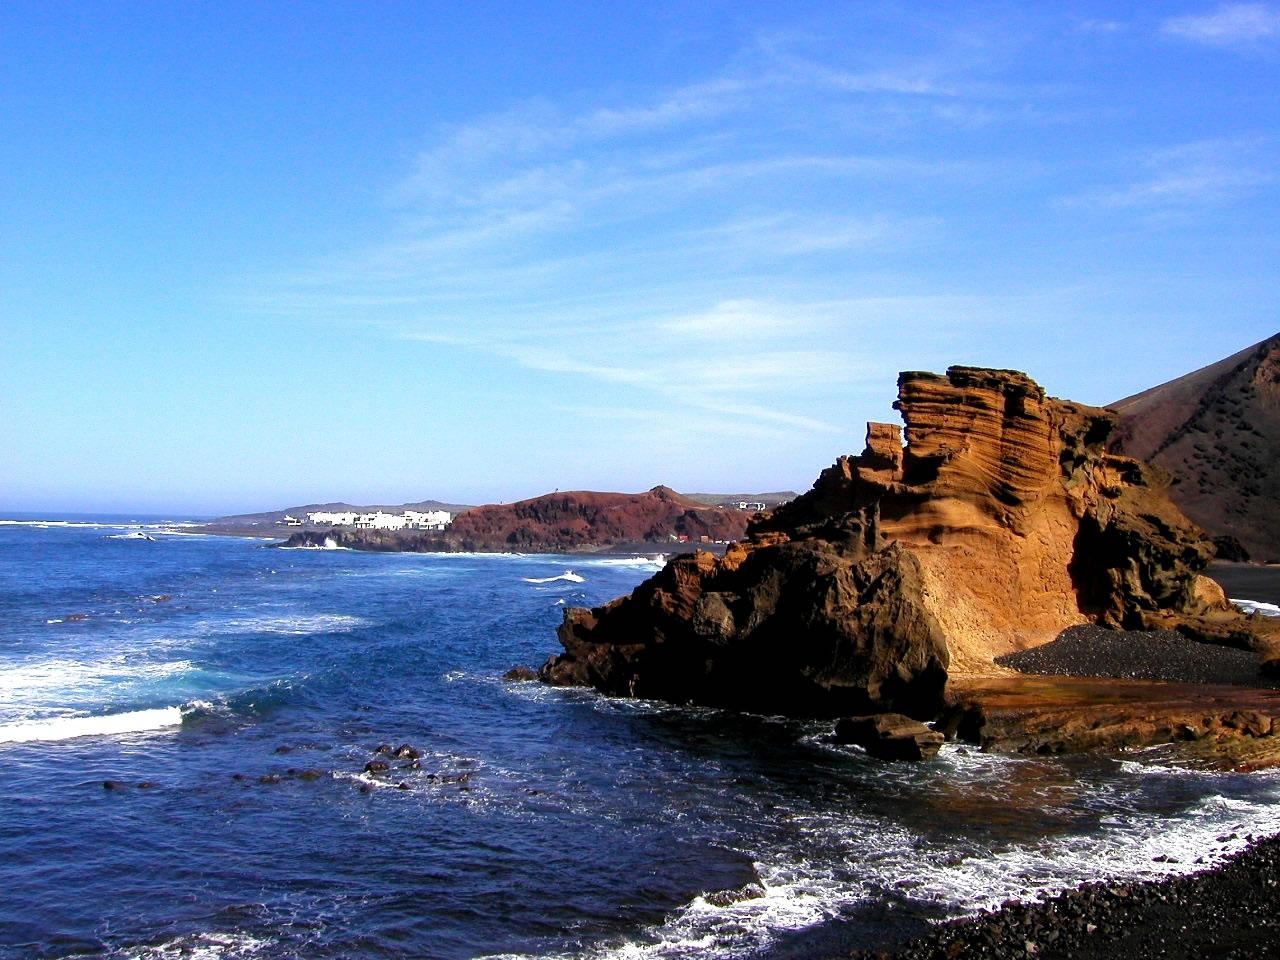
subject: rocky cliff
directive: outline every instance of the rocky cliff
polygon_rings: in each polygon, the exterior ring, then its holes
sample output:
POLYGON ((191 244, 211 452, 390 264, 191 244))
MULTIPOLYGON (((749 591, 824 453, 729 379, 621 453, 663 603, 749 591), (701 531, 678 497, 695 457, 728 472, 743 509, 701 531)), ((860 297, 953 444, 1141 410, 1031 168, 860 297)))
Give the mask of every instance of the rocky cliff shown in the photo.
POLYGON ((1214 536, 1237 540, 1253 559, 1280 561, 1280 399, 1280 333, 1219 362, 1110 405, 1120 414, 1120 423, 1112 441, 1113 449, 1160 465, 1174 477, 1171 497, 1187 514, 1214 536))
POLYGON ((519 550, 547 549, 562 550, 625 543, 650 543, 669 547, 673 542, 727 541, 743 537, 749 516, 740 510, 712 507, 683 496, 663 485, 641 493, 558 492, 511 504, 477 506, 457 517, 449 530, 450 538, 462 543, 519 550))
POLYGON ((1091 623, 1115 627, 1177 626, 1193 633, 1248 642, 1233 633, 1240 619, 1201 572, 1213 554, 1210 542, 1167 498, 1167 479, 1160 471, 1106 450, 1116 414, 1047 397, 1035 381, 1016 371, 953 367, 945 375, 911 372, 900 375, 897 407, 906 425, 870 424, 863 454, 843 457, 819 476, 811 491, 751 524, 745 542, 731 546, 721 559, 702 553, 678 557, 631 595, 592 610, 569 609, 558 634, 566 652, 548 661, 539 674, 548 683, 590 685, 614 693, 823 717, 892 710, 920 718, 935 718, 943 705, 948 675, 999 675, 994 658, 1048 642, 1069 626, 1091 623))

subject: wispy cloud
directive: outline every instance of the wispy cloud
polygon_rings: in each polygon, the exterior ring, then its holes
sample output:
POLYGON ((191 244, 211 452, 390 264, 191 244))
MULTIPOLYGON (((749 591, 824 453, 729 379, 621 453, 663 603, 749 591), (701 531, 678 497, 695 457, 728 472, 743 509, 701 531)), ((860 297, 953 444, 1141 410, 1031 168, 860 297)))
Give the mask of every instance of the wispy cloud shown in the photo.
MULTIPOLYGON (((884 368, 900 353, 924 364, 931 349, 952 359, 964 331, 1025 322, 1026 305, 953 292, 965 287, 906 277, 900 265, 914 253, 938 259, 947 240, 967 245, 967 229, 947 219, 974 204, 969 194, 1028 175, 1028 164, 1003 158, 984 133, 1003 124, 1041 123, 1054 104, 1041 87, 1021 95, 986 62, 983 43, 957 42, 959 53, 880 57, 826 50, 826 58, 796 42, 762 41, 716 75, 673 89, 573 107, 541 98, 440 130, 390 195, 398 221, 382 239, 299 271, 260 293, 263 309, 378 330, 386 337, 439 347, 438 353, 470 354, 517 376, 606 393, 620 410, 675 406, 722 434, 752 428, 824 435, 837 429, 827 411, 873 381, 883 391, 884 368)), ((1182 163, 1185 171, 1223 174, 1203 158, 1182 163)), ((1132 197, 1096 197, 1093 202, 1138 204, 1141 187, 1131 185, 1132 197)), ((1144 189, 1158 193, 1171 171, 1160 170, 1144 189)))
POLYGON ((1233 47, 1253 45, 1280 37, 1280 11, 1262 3, 1239 3, 1221 6, 1211 13, 1179 16, 1165 20, 1160 27, 1162 33, 1188 41, 1216 46, 1233 47))
POLYGON ((1096 188, 1064 200, 1068 206, 1094 206, 1106 208, 1184 209, 1225 204, 1245 199, 1275 181, 1275 144, 1258 140, 1214 140, 1195 142, 1153 152, 1140 160, 1148 175, 1119 186, 1096 188))

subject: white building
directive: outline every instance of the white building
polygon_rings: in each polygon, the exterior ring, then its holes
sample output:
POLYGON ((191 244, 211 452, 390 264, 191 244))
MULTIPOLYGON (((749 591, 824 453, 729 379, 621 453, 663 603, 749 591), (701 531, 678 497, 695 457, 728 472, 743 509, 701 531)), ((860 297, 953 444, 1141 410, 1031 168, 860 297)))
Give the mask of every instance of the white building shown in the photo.
POLYGON ((418 511, 406 510, 404 516, 408 528, 423 530, 445 530, 450 524, 453 516, 447 511, 418 511))
POLYGON ((375 512, 335 512, 319 511, 306 514, 309 524, 317 526, 352 527, 361 529, 399 530, 407 528, 421 530, 444 530, 451 524, 452 516, 448 511, 418 511, 408 510, 402 515, 389 514, 379 510, 375 512))
POLYGON ((388 514, 381 511, 356 515, 354 525, 358 529, 398 530, 403 529, 407 523, 405 516, 388 514))
POLYGON ((353 526, 357 515, 354 511, 340 512, 319 511, 307 514, 308 522, 314 525, 345 526, 353 526))

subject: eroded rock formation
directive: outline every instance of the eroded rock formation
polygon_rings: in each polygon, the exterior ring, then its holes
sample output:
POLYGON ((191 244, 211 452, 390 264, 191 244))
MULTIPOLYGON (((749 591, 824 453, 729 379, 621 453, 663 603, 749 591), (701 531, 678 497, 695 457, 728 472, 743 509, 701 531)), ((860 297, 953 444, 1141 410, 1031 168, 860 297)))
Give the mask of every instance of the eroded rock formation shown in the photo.
POLYGON ((905 421, 905 437, 897 425, 870 424, 863 454, 843 457, 822 473, 809 492, 752 524, 743 543, 732 545, 721 559, 702 553, 677 557, 631 595, 592 610, 569 609, 558 634, 566 652, 548 661, 539 674, 548 683, 590 685, 612 693, 820 717, 894 711, 931 719, 941 710, 948 675, 998 675, 994 658, 1049 641, 1067 627, 1088 622, 1114 627, 1173 627, 1243 643, 1240 619, 1200 573, 1212 556, 1212 546, 1169 500, 1163 473, 1105 448, 1117 420, 1112 412, 1046 397, 1036 382, 1016 371, 953 367, 946 374, 902 373, 896 407, 905 421))

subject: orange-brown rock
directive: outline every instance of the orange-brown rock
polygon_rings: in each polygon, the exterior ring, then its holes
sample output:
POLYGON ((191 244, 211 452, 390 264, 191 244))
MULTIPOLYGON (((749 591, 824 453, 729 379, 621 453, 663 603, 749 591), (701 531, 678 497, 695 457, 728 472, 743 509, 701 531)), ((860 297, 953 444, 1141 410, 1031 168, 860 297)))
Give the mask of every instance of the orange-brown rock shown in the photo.
POLYGON ((1092 623, 1113 627, 1179 626, 1248 631, 1248 626, 1199 575, 1212 556, 1212 544, 1169 500, 1164 473, 1105 449, 1117 417, 1109 411, 1049 398, 1033 380, 1016 371, 953 367, 945 374, 902 373, 897 404, 906 426, 871 424, 863 454, 843 457, 822 473, 809 492, 752 523, 746 541, 722 557, 679 557, 632 594, 597 609, 568 611, 559 635, 566 653, 549 661, 540 674, 547 682, 588 684, 616 693, 811 715, 900 712, 919 718, 937 715, 948 673, 971 677, 1000 675, 994 658, 1047 642, 1069 626, 1092 623))

